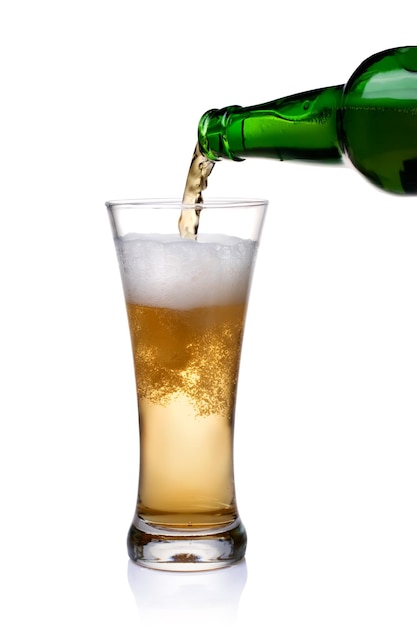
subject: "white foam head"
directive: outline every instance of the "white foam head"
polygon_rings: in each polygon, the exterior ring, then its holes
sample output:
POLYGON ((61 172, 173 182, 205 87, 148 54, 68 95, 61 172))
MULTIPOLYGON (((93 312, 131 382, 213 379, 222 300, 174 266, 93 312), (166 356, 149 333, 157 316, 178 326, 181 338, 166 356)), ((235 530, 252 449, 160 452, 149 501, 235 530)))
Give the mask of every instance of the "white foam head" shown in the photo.
POLYGON ((186 309, 204 306, 241 303, 246 301, 257 244, 253 241, 223 235, 209 236, 200 235, 198 241, 183 239, 178 235, 143 235, 133 234, 115 240, 126 299, 129 303, 134 303, 151 306, 186 309))

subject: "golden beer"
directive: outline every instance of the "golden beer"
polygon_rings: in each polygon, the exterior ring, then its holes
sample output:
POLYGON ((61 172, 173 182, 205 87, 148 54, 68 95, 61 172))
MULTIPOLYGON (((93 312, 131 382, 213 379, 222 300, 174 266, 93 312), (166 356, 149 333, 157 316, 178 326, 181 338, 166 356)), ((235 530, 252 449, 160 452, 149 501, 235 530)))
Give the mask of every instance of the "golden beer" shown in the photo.
POLYGON ((217 526, 230 523, 237 518, 233 474, 233 417, 246 303, 230 305, 201 307, 183 310, 144 306, 128 303, 127 307, 134 359, 140 418, 141 448, 139 498, 137 514, 151 523, 181 528, 217 526))

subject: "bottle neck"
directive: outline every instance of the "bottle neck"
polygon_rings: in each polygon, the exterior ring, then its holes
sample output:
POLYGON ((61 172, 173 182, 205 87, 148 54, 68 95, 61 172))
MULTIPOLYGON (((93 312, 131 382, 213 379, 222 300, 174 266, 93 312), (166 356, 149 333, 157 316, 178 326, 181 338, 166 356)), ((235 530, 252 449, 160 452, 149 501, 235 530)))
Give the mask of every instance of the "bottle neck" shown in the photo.
POLYGON ((235 160, 242 160, 249 157, 275 158, 281 160, 305 160, 321 162, 340 162, 342 158, 342 148, 339 136, 339 112, 342 104, 343 92, 343 85, 339 85, 298 94, 256 106, 246 107, 233 106, 207 111, 200 120, 198 132, 200 148, 204 155, 213 161, 225 158, 235 160))

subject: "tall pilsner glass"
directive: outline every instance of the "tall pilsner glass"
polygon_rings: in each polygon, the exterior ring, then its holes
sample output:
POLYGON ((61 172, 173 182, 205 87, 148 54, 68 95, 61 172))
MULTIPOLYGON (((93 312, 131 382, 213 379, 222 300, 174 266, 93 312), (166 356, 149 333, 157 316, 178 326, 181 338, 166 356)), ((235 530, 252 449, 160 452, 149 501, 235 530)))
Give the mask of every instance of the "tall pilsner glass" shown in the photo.
POLYGON ((139 485, 136 510, 128 536, 128 552, 132 560, 147 567, 169 570, 205 570, 228 566, 243 558, 246 546, 246 533, 238 513, 235 494, 233 459, 234 417, 240 357, 250 285, 267 202, 259 200, 216 200, 202 204, 197 239, 180 238, 177 227, 182 206, 180 201, 162 200, 107 202, 125 296, 134 362, 139 413, 140 451, 139 485))

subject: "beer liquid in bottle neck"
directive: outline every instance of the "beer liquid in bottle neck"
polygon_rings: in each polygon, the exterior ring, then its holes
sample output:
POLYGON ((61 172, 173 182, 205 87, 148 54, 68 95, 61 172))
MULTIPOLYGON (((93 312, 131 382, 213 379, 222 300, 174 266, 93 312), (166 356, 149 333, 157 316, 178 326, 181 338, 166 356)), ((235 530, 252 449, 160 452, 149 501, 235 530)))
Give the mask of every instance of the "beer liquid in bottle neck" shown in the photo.
POLYGON ((199 146, 203 155, 213 161, 225 158, 239 161, 249 157, 275 158, 281 160, 300 160, 327 163, 342 163, 344 155, 371 182, 384 191, 408 195, 417 194, 417 47, 401 47, 378 53, 362 63, 346 84, 309 91, 259 105, 246 107, 232 106, 206 112, 199 122, 199 146))

